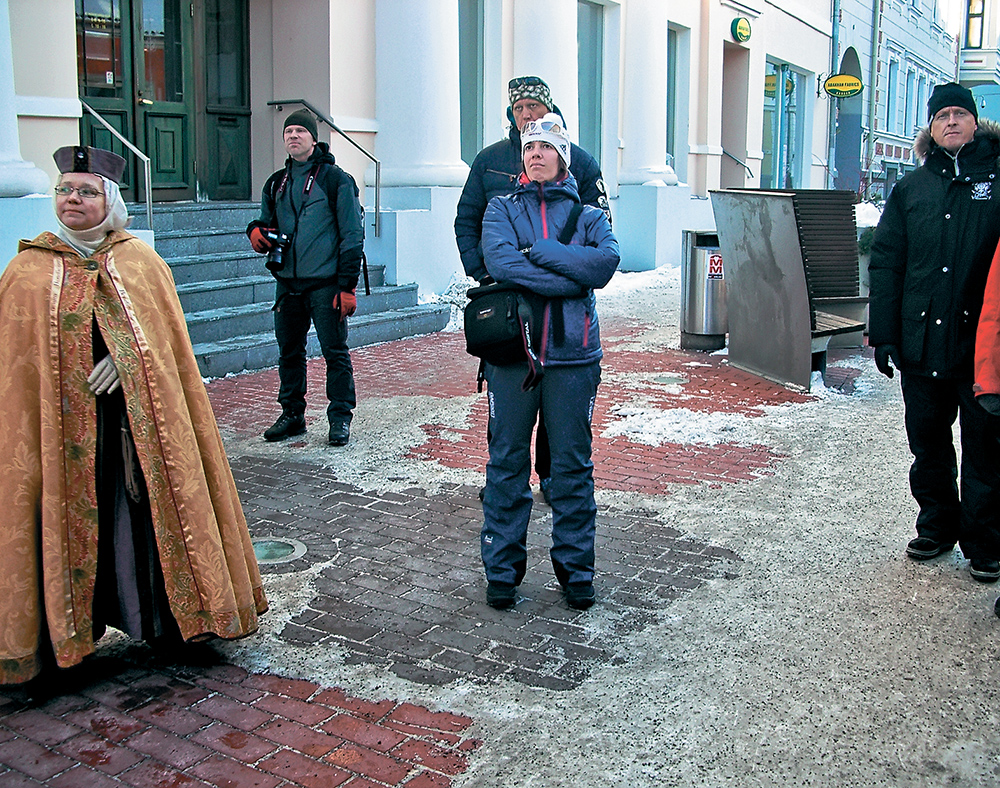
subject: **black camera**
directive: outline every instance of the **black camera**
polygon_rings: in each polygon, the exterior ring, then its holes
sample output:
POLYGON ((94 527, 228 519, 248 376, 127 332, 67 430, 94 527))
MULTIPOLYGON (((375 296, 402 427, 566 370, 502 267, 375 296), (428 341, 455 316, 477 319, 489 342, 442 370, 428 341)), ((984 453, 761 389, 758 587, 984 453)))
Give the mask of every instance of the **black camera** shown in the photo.
POLYGON ((272 229, 267 229, 263 231, 263 236, 270 241, 272 245, 267 254, 265 265, 268 270, 272 272, 277 272, 283 270, 285 264, 283 258, 284 254, 290 246, 292 240, 290 236, 272 229))

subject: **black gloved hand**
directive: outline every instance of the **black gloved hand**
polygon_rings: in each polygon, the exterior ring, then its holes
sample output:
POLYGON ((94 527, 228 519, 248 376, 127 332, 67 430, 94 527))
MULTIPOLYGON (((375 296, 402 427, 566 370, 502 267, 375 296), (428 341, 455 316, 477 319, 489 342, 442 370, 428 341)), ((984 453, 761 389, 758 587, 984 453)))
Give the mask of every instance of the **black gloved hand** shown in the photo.
POLYGON ((894 366, 899 369, 899 352, 897 346, 889 344, 877 346, 874 351, 874 358, 877 370, 890 379, 894 377, 894 366))

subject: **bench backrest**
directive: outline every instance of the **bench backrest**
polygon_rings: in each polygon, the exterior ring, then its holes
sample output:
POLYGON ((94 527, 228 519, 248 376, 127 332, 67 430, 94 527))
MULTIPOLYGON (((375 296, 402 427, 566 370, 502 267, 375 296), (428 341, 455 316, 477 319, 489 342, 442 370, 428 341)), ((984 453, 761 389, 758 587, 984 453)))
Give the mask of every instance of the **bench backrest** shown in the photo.
POLYGON ((860 292, 857 235, 854 207, 857 197, 852 190, 789 190, 793 197, 801 251, 811 298, 857 298, 860 292))

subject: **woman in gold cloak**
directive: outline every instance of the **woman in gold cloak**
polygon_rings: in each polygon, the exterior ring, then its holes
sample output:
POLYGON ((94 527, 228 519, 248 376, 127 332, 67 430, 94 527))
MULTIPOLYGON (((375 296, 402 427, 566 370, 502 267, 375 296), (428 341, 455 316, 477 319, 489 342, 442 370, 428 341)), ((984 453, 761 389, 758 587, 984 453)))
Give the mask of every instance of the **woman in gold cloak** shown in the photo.
POLYGON ((44 665, 74 666, 92 651, 108 625, 152 643, 209 638, 237 638, 254 632, 267 604, 241 505, 206 391, 197 366, 170 270, 149 246, 124 231, 128 215, 118 185, 126 162, 114 153, 89 147, 66 147, 53 155, 61 173, 54 200, 59 229, 24 242, 0 278, 0 493, 4 511, 0 516, 0 684, 22 683, 36 676, 44 665))

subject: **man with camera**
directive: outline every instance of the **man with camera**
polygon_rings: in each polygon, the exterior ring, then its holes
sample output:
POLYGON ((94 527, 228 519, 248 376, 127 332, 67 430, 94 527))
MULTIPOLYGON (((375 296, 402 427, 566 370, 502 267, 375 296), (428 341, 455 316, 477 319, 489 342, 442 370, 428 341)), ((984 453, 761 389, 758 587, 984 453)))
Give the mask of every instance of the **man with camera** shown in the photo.
POLYGON ((260 218, 247 226, 247 234, 255 251, 267 255, 266 266, 276 278, 274 323, 279 352, 279 399, 282 415, 263 433, 266 441, 276 441, 305 433, 306 344, 310 323, 314 324, 326 365, 326 387, 330 445, 341 446, 348 444, 353 410, 356 404, 353 370, 347 343, 347 318, 355 312, 357 304, 355 292, 361 267, 364 235, 363 213, 354 179, 337 165, 327 143, 317 141, 317 121, 310 112, 299 110, 289 114, 284 123, 283 140, 288 156, 284 168, 272 174, 263 187, 260 218))

